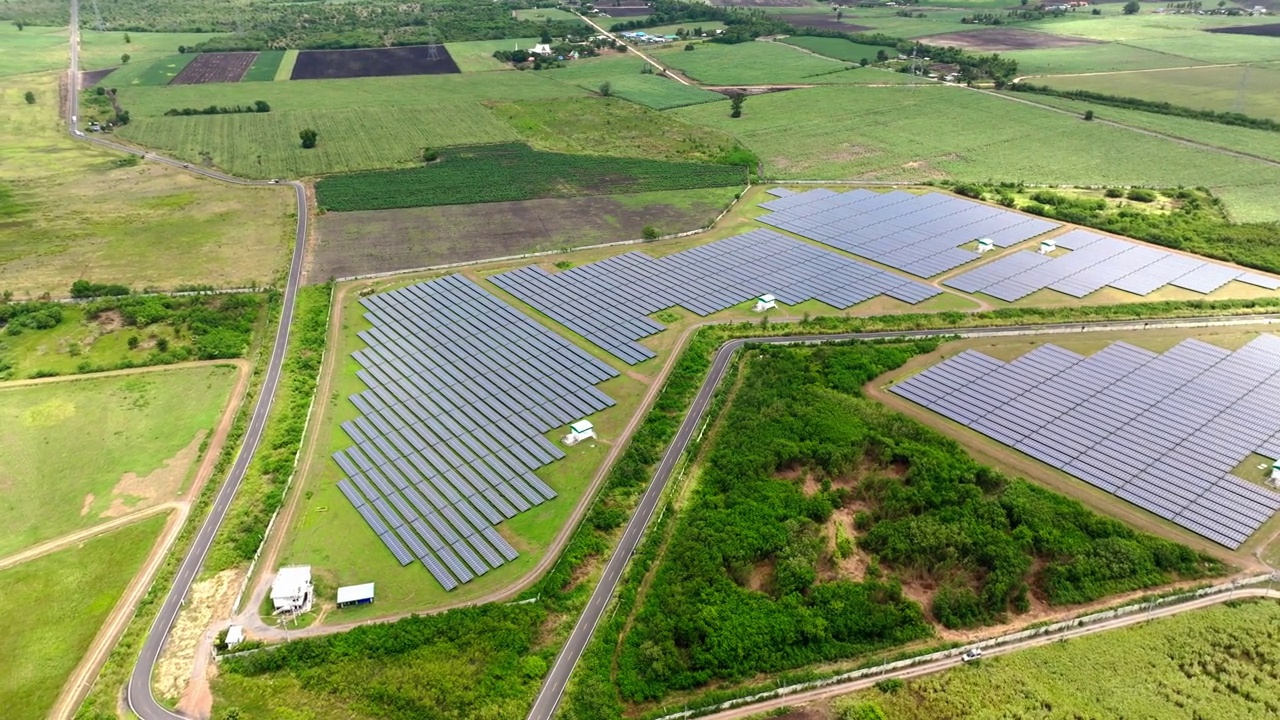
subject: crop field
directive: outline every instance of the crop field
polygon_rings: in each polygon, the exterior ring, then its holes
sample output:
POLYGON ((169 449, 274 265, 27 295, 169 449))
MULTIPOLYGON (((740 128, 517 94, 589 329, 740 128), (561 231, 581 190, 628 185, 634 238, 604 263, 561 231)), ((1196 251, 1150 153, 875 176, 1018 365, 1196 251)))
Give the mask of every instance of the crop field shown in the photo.
POLYGON ((526 141, 538 150, 595 155, 608 155, 673 161, 720 162, 730 159, 740 147, 736 140, 725 132, 689 124, 665 114, 615 98, 586 97, 549 101, 526 101, 501 104, 491 107, 495 116, 509 125, 526 141))
POLYGON ((861 32, 871 30, 870 26, 856 24, 856 20, 851 17, 847 20, 843 19, 837 20, 834 13, 793 13, 779 14, 775 12, 775 16, 790 23, 797 28, 804 28, 808 27, 832 30, 843 32, 861 32))
MULTIPOLYGON (((67 62, 67 39, 66 28, 28 27, 21 31, 9 23, 2 23, 0 27, 0 45, 5 49, 0 55, 0 76, 65 69, 67 62)), ((119 53, 116 53, 115 63, 119 61, 119 53)))
POLYGON ((224 53, 199 53, 194 60, 186 64, 171 82, 176 85, 191 84, 239 82, 257 59, 258 52, 228 52, 224 53))
POLYGON ((397 47, 350 50, 300 50, 290 78, 296 80, 353 78, 417 75, 449 74, 461 72, 444 45, 397 47))
POLYGON ((1238 34, 1253 35, 1267 37, 1280 37, 1280 23, 1268 23, 1263 25, 1239 26, 1212 29, 1208 32, 1227 34, 1238 34))
POLYGON ((171 499, 183 491, 205 440, 224 411, 237 371, 230 366, 178 369, 118 376, 69 380, 0 390, 0 474, 6 478, 5 503, 0 508, 0 556, 102 521, 171 499), (76 452, 67 453, 66 441, 74 437, 76 452))
POLYGON ((256 58, 240 80, 245 82, 260 81, 274 81, 285 55, 285 51, 264 51, 258 52, 256 58))
POLYGON ((1228 35, 1212 33, 1197 33, 1193 35, 1170 37, 1146 38, 1127 41, 1129 45, 1210 63, 1248 63, 1280 60, 1280 45, 1275 38, 1246 35, 1228 35))
POLYGON ((1280 68, 1275 65, 1211 67, 1196 69, 1177 69, 1092 76, 1047 77, 1038 82, 1060 90, 1082 90, 1171 103, 1201 109, 1239 112, 1253 116, 1280 120, 1280 68))
POLYGON ((124 78, 129 77, 128 84, 142 86, 160 86, 167 85, 175 79, 184 69, 202 55, 193 53, 171 55, 155 61, 135 74, 119 73, 117 81, 119 85, 125 85, 124 78))
POLYGON ((5 707, 5 716, 14 720, 40 720, 49 712, 61 689, 151 549, 167 518, 157 515, 67 549, 0 571, 0 595, 15 608, 21 608, 22 618, 0 636, 0 706, 5 707))
POLYGON ((330 212, 317 218, 319 240, 311 273, 313 278, 343 277, 635 239, 641 238, 645 227, 652 226, 665 234, 697 229, 719 215, 740 187, 573 198, 561 198, 472 205, 352 212, 330 212))
POLYGON ((493 53, 500 50, 528 49, 540 42, 538 37, 525 38, 446 43, 445 48, 463 73, 515 69, 509 64, 498 61, 493 57, 493 53))
POLYGON ((898 55, 896 48, 859 44, 840 38, 832 38, 805 36, 793 36, 786 38, 783 42, 841 61, 855 64, 864 58, 873 63, 877 61, 877 54, 881 52, 887 53, 891 58, 898 55))
MULTIPOLYGON (((199 43, 220 36, 216 34, 198 33, 152 33, 135 32, 129 33, 129 43, 124 40, 126 33, 116 31, 102 32, 82 27, 81 34, 80 63, 82 71, 121 66, 121 54, 130 54, 130 61, 124 66, 144 65, 177 53, 179 46, 193 46, 199 43)), ((62 37, 62 54, 60 68, 67 65, 65 26, 56 30, 62 37)), ((23 32, 31 32, 34 28, 29 27, 23 32)))
POLYGON ((282 58, 274 78, 275 81, 286 81, 290 79, 298 56, 299 51, 295 50, 285 50, 282 58))
POLYGON ((540 152, 518 143, 452 147, 435 164, 411 169, 341 175, 325 178, 316 184, 317 204, 331 211, 371 210, 566 197, 733 186, 746 183, 746 168, 736 166, 540 152))
POLYGON ((1280 170, 1118 128, 1087 123, 1073 117, 959 88, 929 85, 917 88, 867 88, 854 94, 835 88, 811 88, 748 98, 741 118, 731 119, 716 106, 696 106, 669 111, 684 120, 729 131, 764 160, 766 176, 778 178, 854 178, 884 180, 922 180, 950 177, 968 179, 998 178, 1050 184, 1131 184, 1167 187, 1182 185, 1213 187, 1232 213, 1247 217, 1280 219, 1280 209, 1258 202, 1253 189, 1280 186, 1280 170), (942 112, 958 120, 953 132, 930 132, 926 118, 942 112), (995 125, 983 119, 998 116, 1005 120, 995 125), (1051 145, 1039 141, 1045 135, 1057 138, 1051 145), (1126 157, 1125 163, 1115 163, 1114 157, 1126 157))
POLYGON ((1041 717, 1050 707, 1054 717, 1155 717, 1171 720, 1265 717, 1274 713, 1280 698, 1280 677, 1277 673, 1280 618, 1280 603, 1259 600, 1216 606, 1121 629, 1024 650, 924 678, 907 681, 903 690, 890 693, 868 690, 830 702, 830 708, 813 708, 809 714, 781 716, 822 720, 841 717, 874 717, 866 710, 848 716, 849 709, 874 705, 893 720, 929 720, 942 717, 984 717, 997 708, 1008 717, 1041 717))
POLYGON ((1097 43, 1088 45, 1062 48, 1013 51, 1003 54, 1017 61, 1020 75, 1043 75, 1154 69, 1200 65, 1205 63, 1188 58, 1157 52, 1119 43, 1097 43))
POLYGON ((54 102, 26 105, 21 94, 29 89, 42 98, 57 97, 56 76, 47 74, 0 90, 0 145, 7 176, 23 180, 12 190, 21 210, 8 215, 0 227, 0 291, 13 291, 17 300, 46 293, 65 298, 74 279, 122 283, 138 288, 168 288, 195 284, 237 288, 272 281, 284 267, 293 236, 293 193, 285 188, 242 188, 199 178, 181 170, 156 165, 118 166, 119 155, 67 139, 54 102))
POLYGON ((954 33, 950 33, 921 37, 920 41, 930 45, 942 47, 956 47, 973 52, 1005 52, 1019 50, 1066 48, 1098 44, 1090 40, 1015 28, 993 28, 954 33))
POLYGON ((639 73, 639 69, 647 63, 634 55, 627 54, 585 59, 570 63, 566 67, 543 71, 545 76, 597 94, 602 84, 608 82, 613 96, 657 110, 663 110, 715 101, 726 100, 725 96, 695 86, 685 85, 666 77, 639 73))
POLYGON ((843 22, 868 26, 875 32, 881 32, 896 37, 913 38, 950 32, 957 32, 973 30, 975 25, 963 23, 962 18, 973 15, 973 10, 963 9, 930 9, 925 11, 925 17, 898 17, 894 8, 860 9, 845 12, 843 22))
POLYGON ((539 23, 543 23, 552 21, 575 22, 582 23, 581 19, 570 11, 553 8, 534 8, 532 9, 519 9, 514 11, 514 15, 517 19, 539 23))
POLYGON ((1093 16, 1089 14, 1075 13, 1063 18, 1050 18, 1025 25, 1049 33, 1089 38, 1105 41, 1131 42, 1144 39, 1194 36, 1204 31, 1226 27, 1265 24, 1268 20, 1260 18, 1181 14, 1157 14, 1151 11, 1164 6, 1159 3, 1144 3, 1142 13, 1126 16, 1119 13, 1120 8, 1104 6, 1104 16, 1093 16))
POLYGON ((846 72, 847 64, 808 53, 782 43, 757 41, 732 45, 701 43, 694 52, 665 48, 653 53, 655 60, 673 67, 692 78, 709 85, 724 85, 838 83, 860 81, 868 71, 864 69, 846 72))

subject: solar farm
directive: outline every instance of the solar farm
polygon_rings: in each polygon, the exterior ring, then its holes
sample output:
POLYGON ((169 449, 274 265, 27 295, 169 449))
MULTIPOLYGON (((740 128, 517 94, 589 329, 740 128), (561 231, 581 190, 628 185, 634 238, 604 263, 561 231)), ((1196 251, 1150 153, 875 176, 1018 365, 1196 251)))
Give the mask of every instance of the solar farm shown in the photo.
POLYGON ((1108 286, 1144 297, 1168 284, 1202 294, 1208 294, 1234 280, 1270 290, 1280 289, 1280 280, 1255 273, 1084 230, 1073 230, 1055 238, 1056 247, 1071 251, 1058 256, 1025 250, 1001 257, 944 281, 944 285, 969 293, 980 292, 1011 303, 1046 287, 1079 299, 1108 286))
POLYGON ((557 493, 533 472, 566 455, 543 434, 613 405, 614 401, 594 387, 618 372, 460 276, 453 275, 361 300, 373 327, 359 334, 368 347, 352 354, 362 369, 356 373, 369 389, 350 398, 362 415, 341 426, 355 444, 333 455, 346 477, 338 487, 403 567, 418 559, 447 591, 516 558, 518 553, 494 528, 505 519, 555 498, 557 493))
POLYGON ((1048 343, 1008 363, 969 349, 891 387, 891 391, 1234 551, 1280 509, 1280 494, 1231 474, 1251 453, 1280 459, 1280 415, 1274 411, 1280 399, 1280 337, 1264 333, 1235 352, 1191 338, 1160 354, 1119 341, 1087 357, 1048 343))
POLYGON ((703 317, 763 294, 772 294, 781 302, 793 305, 813 298, 841 310, 882 294, 913 305, 940 294, 940 290, 762 228, 657 259, 635 251, 554 274, 532 265, 491 277, 491 282, 630 365, 655 357, 654 352, 636 342, 666 328, 646 315, 679 305, 703 317))
POLYGON ((1006 248, 1059 228, 1060 224, 941 193, 916 194, 895 190, 884 194, 862 189, 842 193, 820 188, 800 193, 784 194, 776 200, 761 203, 761 207, 773 211, 759 221, 820 243, 846 251, 921 278, 929 278, 978 259, 981 254, 960 247, 986 237, 995 247, 1006 248))

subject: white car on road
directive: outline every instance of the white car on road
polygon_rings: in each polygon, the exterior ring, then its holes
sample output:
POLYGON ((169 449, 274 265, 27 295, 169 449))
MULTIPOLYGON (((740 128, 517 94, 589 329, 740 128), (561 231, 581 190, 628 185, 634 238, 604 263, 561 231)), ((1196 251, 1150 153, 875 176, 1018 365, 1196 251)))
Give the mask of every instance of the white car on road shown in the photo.
POLYGON ((973 648, 966 652, 961 658, 962 662, 968 663, 969 662, 980 659, 983 655, 983 651, 978 648, 973 648))

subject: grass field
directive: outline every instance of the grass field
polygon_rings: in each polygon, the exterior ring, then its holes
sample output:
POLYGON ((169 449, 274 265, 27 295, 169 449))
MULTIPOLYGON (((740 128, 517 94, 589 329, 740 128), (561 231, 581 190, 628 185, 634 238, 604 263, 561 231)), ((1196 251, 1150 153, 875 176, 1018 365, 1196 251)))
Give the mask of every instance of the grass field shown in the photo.
POLYGON ((465 73, 498 70, 509 70, 514 69, 510 64, 500 62, 493 57, 493 53, 500 50, 529 49, 539 42, 539 37, 481 41, 446 43, 445 48, 458 65, 459 69, 465 73))
MULTIPOLYGON (((179 46, 192 46, 221 35, 202 33, 153 33, 129 32, 129 43, 124 42, 125 32, 104 32, 82 29, 80 58, 82 70, 95 70, 121 65, 121 55, 126 53, 130 55, 129 65, 149 63, 176 54, 179 46)), ((63 31, 64 41, 63 66, 68 62, 65 50, 65 31, 63 31)))
POLYGON ((423 147, 495 142, 516 139, 515 133, 480 103, 487 101, 546 99, 585 95, 585 90, 547 78, 545 73, 492 73, 264 83, 175 86, 160 88, 133 87, 121 90, 121 102, 133 112, 133 122, 118 133, 126 139, 170 152, 191 163, 209 163, 230 173, 250 177, 309 176, 336 172, 408 166, 420 162, 423 147), (163 117, 168 108, 242 103, 260 99, 269 102, 273 112, 189 117, 163 117), (319 133, 318 147, 306 151, 299 146, 298 131, 308 126, 319 133))
POLYGON ((124 359, 143 360, 151 349, 128 348, 128 338, 134 336, 154 342, 163 337, 173 349, 185 343, 176 337, 172 327, 166 324, 151 325, 142 332, 130 327, 117 327, 85 319, 83 309, 76 305, 69 305, 63 309, 63 321, 56 327, 45 330, 25 330, 19 335, 0 335, 0 363, 10 362, 15 366, 8 372, 0 372, 0 380, 28 378, 39 376, 76 374, 81 364, 86 362, 99 367, 115 367, 124 359))
POLYGON ((180 170, 154 165, 118 166, 119 155, 70 140, 57 119, 55 74, 46 74, 0 91, 0 175, 16 181, 11 189, 25 210, 0 223, 0 291, 10 290, 19 298, 47 293, 65 298, 73 281, 80 278, 145 287, 167 288, 195 284, 242 287, 255 281, 272 282, 283 268, 293 236, 293 193, 287 189, 237 187, 198 178, 180 170), (22 95, 28 88, 44 99, 34 105, 25 104, 22 95))
POLYGON ((0 556, 137 509, 172 499, 185 490, 189 473, 227 403, 236 372, 232 367, 204 367, 99 378, 88 378, 0 390, 0 475, 5 481, 4 503, 0 505, 0 556), (67 443, 74 440, 75 452, 67 452, 67 443))
POLYGON ((125 84, 121 80, 128 77, 128 85, 145 86, 164 86, 171 82, 184 68, 198 56, 195 52, 184 54, 173 54, 159 59, 152 62, 134 76, 123 74, 113 79, 114 86, 121 86, 125 84))
POLYGON ((664 48, 651 54, 657 61, 672 66, 691 78, 708 85, 722 85, 838 83, 861 81, 866 70, 845 71, 849 64, 811 54, 781 43, 757 41, 732 45, 709 43, 699 44, 694 52, 686 52, 679 48, 664 48))
POLYGON ((275 81, 286 81, 290 80, 298 55, 298 50, 286 50, 274 78, 275 81))
POLYGON ((666 160, 717 162, 738 147, 737 141, 726 132, 691 124, 670 116, 617 98, 587 97, 561 100, 515 102, 494 106, 494 115, 513 128, 520 138, 539 149, 557 152, 614 155, 666 160))
POLYGON ((1018 62, 1019 75, 1044 75, 1095 72, 1106 72, 1192 66, 1204 64, 1196 60, 1117 43, 1104 43, 1072 47, 1013 51, 1001 54, 1018 62))
MULTIPOLYGON (((704 21, 700 22, 690 21, 688 22, 657 26, 641 30, 647 34, 661 36, 678 34, 678 30, 684 29, 691 33, 697 28, 701 28, 706 34, 710 34, 717 30, 725 29, 727 25, 719 21, 704 21)), ((615 22, 623 22, 633 18, 619 18, 605 22, 599 22, 603 26, 607 28, 615 22)))
POLYGON ((833 38, 806 36, 793 36, 781 41, 787 44, 793 45, 815 53, 848 63, 857 63, 864 58, 872 63, 876 62, 878 52, 884 52, 891 57, 897 57, 897 50, 889 47, 858 44, 842 38, 833 38))
POLYGON ((973 10, 957 9, 926 9, 924 18, 909 18, 897 16, 895 8, 849 9, 843 16, 843 23, 869 26, 876 32, 882 32, 896 37, 913 38, 928 35, 976 29, 975 25, 961 23, 962 18, 973 14, 973 10))
POLYGON ((893 720, 921 720, 945 717, 1141 717, 1189 720, 1196 718, 1255 718, 1273 715, 1280 698, 1280 677, 1275 670, 1280 658, 1280 605, 1274 601, 1247 601, 1232 605, 1217 606, 1118 630, 1029 649, 956 668, 939 675, 908 681, 904 690, 888 694, 871 689, 831 702, 831 707, 802 717, 818 720, 837 717, 873 717, 868 714, 841 715, 848 708, 873 703, 893 720))
POLYGON ((4 717, 16 720, 35 720, 46 717, 68 676, 83 656, 100 627, 143 562, 165 522, 165 516, 156 516, 59 552, 0 571, 0 595, 15 608, 21 608, 21 622, 14 622, 0 638, 0 705, 6 708, 4 717))
POLYGON ((1181 56, 1208 63, 1238 63, 1280 60, 1280 43, 1273 37, 1266 37, 1235 34, 1197 33, 1193 35, 1173 37, 1146 38, 1130 40, 1128 44, 1158 52, 1181 56))
POLYGON ((275 81, 277 73, 284 58, 285 51, 262 51, 242 78, 241 82, 266 81, 275 81))
POLYGON ((1082 90, 1172 103, 1179 105, 1222 112, 1230 111, 1280 120, 1280 66, 1268 65, 1217 67, 1066 77, 1046 77, 1035 82, 1062 90, 1082 90))
POLYGON ((837 88, 811 88, 748 98, 741 118, 731 119, 715 106, 698 106, 669 111, 683 119, 731 132, 765 160, 766 176, 780 178, 846 178, 916 180, 951 177, 979 180, 989 178, 1063 184, 1138 184, 1159 186, 1200 185, 1215 188, 1232 212, 1255 218, 1278 218, 1280 211, 1273 204, 1260 203, 1251 188, 1280 187, 1280 169, 1188 147, 1178 143, 1096 123, 954 87, 928 86, 919 88, 864 88, 855 93, 837 88), (942 114, 954 120, 949 131, 939 133, 929 120, 942 114))
POLYGON ((61 69, 69 64, 66 28, 28 27, 21 31, 9 23, 0 24, 0 47, 5 48, 0 54, 0 76, 4 76, 61 69))
POLYGON ((596 94, 604 82, 608 82, 613 96, 658 110, 663 110, 703 103, 725 100, 725 96, 693 86, 685 85, 660 75, 640 74, 639 70, 647 63, 636 55, 628 53, 575 61, 562 68, 543 72, 546 76, 596 94))
POLYGON ((552 21, 573 22, 582 23, 582 19, 570 11, 553 8, 535 8, 531 9, 519 9, 514 11, 514 18, 525 21, 543 23, 552 21))
MULTIPOLYGON (((1144 2, 1141 13, 1127 16, 1121 14, 1119 6, 1102 5, 1103 14, 1099 16, 1077 12, 1063 18, 1048 18, 1025 26, 1052 33, 1101 40, 1127 42, 1147 39, 1199 35, 1204 30, 1212 28, 1273 23, 1273 18, 1264 16, 1254 18, 1244 17, 1156 14, 1154 10, 1164 7, 1164 3, 1144 2)), ((1226 47, 1231 41, 1226 41, 1221 44, 1226 47)), ((1206 37, 1223 37, 1211 35, 1206 37)))

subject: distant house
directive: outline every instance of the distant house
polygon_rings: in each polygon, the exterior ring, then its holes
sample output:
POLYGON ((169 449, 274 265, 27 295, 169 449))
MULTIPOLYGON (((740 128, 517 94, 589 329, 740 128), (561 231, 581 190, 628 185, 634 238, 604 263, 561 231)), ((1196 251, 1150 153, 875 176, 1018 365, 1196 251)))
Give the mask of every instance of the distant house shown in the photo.
POLYGON ((544 56, 548 56, 553 54, 553 51, 550 45, 545 43, 539 43, 529 50, 529 53, 544 56))
POLYGON ((287 613, 298 614, 306 612, 311 608, 314 592, 312 583, 310 566, 287 566, 281 568, 272 584, 270 594, 275 614, 287 613))

